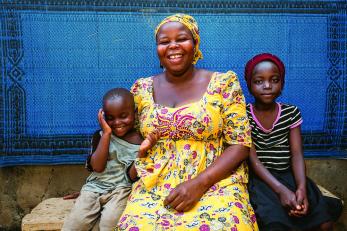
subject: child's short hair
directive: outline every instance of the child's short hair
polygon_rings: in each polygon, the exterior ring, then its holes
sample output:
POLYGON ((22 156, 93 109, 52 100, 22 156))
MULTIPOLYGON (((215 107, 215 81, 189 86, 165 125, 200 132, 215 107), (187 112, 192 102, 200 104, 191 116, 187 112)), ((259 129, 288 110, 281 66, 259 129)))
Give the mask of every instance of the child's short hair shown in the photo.
POLYGON ((132 94, 127 89, 123 88, 113 88, 106 92, 103 97, 103 105, 108 100, 117 99, 115 98, 120 98, 126 100, 124 99, 129 99, 132 104, 134 104, 134 99, 132 94))

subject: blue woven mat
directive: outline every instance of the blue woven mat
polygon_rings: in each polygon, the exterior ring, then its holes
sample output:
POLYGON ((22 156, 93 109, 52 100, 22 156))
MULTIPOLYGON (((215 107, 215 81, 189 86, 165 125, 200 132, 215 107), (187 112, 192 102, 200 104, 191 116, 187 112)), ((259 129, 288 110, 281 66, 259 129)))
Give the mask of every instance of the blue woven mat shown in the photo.
POLYGON ((257 53, 270 52, 278 55, 285 62, 287 71, 286 84, 280 101, 295 104, 301 109, 304 120, 302 127, 305 152, 305 156, 334 157, 347 157, 347 67, 346 3, 342 1, 316 1, 311 3, 302 1, 193 1, 95 1, 26 1, 10 1, 0 0, 1 25, 0 34, 1 69, 0 76, 0 166, 35 164, 49 164, 82 163, 89 151, 89 144, 92 132, 98 128, 96 117, 102 96, 108 89, 118 86, 129 88, 138 77, 145 77, 160 72, 153 33, 154 28, 161 19, 170 14, 180 12, 189 13, 196 17, 201 29, 201 49, 204 55, 204 60, 198 62, 198 67, 219 71, 233 70, 239 75, 247 100, 252 101, 247 91, 243 77, 243 69, 247 60, 257 53))

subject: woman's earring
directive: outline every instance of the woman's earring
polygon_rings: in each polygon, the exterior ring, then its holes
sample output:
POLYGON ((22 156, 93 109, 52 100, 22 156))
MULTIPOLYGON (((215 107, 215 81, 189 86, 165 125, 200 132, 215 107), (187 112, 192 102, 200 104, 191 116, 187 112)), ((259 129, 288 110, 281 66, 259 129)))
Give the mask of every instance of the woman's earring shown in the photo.
POLYGON ((160 68, 163 69, 163 67, 160 61, 160 68))

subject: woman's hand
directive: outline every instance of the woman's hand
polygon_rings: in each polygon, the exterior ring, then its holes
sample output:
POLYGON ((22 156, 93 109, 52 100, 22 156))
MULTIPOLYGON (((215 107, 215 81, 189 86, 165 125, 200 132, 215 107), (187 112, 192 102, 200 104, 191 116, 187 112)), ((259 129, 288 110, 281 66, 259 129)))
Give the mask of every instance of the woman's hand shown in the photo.
POLYGON ((197 203, 207 190, 202 185, 196 178, 195 179, 189 180, 180 184, 174 189, 171 191, 169 195, 165 198, 164 203, 165 206, 169 206, 179 212, 182 212, 187 211, 194 207, 195 204, 197 203))
POLYGON ((281 204, 281 205, 290 211, 300 209, 302 208, 297 204, 296 196, 294 192, 293 192, 283 185, 282 186, 279 191, 278 194, 281 204))
POLYGON ((203 171, 199 173, 197 177, 191 180, 189 180, 180 184, 169 194, 164 201, 164 205, 168 205, 176 210, 180 212, 189 210, 197 203, 207 190, 211 187, 216 183, 222 180, 231 175, 234 170, 248 157, 249 152, 249 148, 245 146, 237 144, 226 147, 224 152, 209 166, 203 171))
POLYGON ((99 108, 98 117, 98 121, 101 129, 102 129, 104 134, 111 134, 112 130, 108 124, 107 123, 104 117, 104 112, 102 108, 100 110, 99 108))

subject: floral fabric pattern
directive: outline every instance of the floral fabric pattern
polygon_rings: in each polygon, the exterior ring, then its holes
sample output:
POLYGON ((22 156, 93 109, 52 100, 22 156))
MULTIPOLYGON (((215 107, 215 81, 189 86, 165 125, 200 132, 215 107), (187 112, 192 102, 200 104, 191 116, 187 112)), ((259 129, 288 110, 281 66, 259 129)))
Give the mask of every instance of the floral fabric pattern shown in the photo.
POLYGON ((162 136, 158 142, 150 151, 147 157, 135 160, 135 166, 140 177, 139 181, 134 184, 132 193, 128 200, 127 206, 118 224, 118 230, 241 230, 258 230, 253 210, 250 204, 247 188, 248 178, 248 168, 246 163, 242 163, 230 176, 212 186, 189 212, 180 213, 171 208, 167 208, 163 204, 164 199, 177 185, 195 177, 203 171, 221 155, 226 145, 239 144, 251 147, 250 125, 247 118, 244 98, 236 74, 230 71, 226 73, 214 73, 205 93, 199 101, 175 108, 166 107, 155 103, 153 97, 153 77, 139 79, 132 87, 140 123, 139 128, 144 137, 155 129, 160 130, 162 136))

